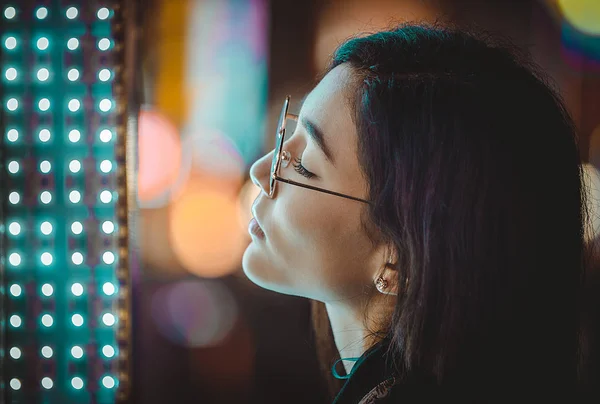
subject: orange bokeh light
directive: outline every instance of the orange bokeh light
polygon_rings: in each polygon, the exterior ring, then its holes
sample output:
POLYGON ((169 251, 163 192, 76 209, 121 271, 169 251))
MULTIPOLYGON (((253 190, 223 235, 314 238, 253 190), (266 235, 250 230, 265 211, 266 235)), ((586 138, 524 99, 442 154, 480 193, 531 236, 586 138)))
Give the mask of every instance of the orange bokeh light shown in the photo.
POLYGON ((175 254, 184 267, 194 274, 204 277, 218 277, 226 275, 237 270, 240 265, 243 251, 247 244, 246 232, 239 227, 239 207, 236 194, 226 187, 217 187, 218 181, 206 181, 195 178, 190 180, 178 198, 171 203, 170 210, 169 235, 175 254))

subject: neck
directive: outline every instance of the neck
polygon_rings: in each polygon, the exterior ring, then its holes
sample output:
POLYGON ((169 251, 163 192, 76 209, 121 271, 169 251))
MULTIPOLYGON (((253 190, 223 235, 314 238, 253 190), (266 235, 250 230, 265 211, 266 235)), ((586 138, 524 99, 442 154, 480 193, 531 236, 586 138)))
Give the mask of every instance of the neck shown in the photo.
MULTIPOLYGON (((361 307, 351 306, 338 302, 325 304, 336 346, 339 352, 341 358, 357 358, 374 345, 379 342, 379 338, 372 335, 370 331, 377 331, 378 323, 372 320, 379 317, 372 314, 379 312, 375 308, 380 306, 374 303, 368 307, 375 313, 367 312, 367 324, 365 324, 364 309, 361 307)), ((357 361, 342 361, 347 375, 348 375, 357 361)))

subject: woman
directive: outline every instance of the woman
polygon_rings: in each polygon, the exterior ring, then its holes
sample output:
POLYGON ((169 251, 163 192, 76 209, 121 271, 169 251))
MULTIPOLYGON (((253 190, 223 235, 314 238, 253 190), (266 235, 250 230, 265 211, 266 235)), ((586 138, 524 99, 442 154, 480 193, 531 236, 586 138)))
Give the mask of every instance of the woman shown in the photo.
MULTIPOLYGON (((579 155, 573 123, 558 95, 548 87, 540 73, 507 45, 439 26, 403 25, 395 29, 347 41, 337 49, 326 73, 306 98, 298 117, 284 111, 284 117, 298 121, 295 131, 286 135, 280 148, 258 160, 250 169, 251 179, 263 190, 253 205, 252 240, 243 257, 244 273, 257 285, 281 293, 306 297, 325 307, 332 334, 348 378, 334 400, 335 404, 455 401, 460 402, 571 402, 576 389, 578 358, 578 297, 584 265, 583 252, 584 198, 579 155)), ((328 357, 329 370, 334 358, 328 357)))

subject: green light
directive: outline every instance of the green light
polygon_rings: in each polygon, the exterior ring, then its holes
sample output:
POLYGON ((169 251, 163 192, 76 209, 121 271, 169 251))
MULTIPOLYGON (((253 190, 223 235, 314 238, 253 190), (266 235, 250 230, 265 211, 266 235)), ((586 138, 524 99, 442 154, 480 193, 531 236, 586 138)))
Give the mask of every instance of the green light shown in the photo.
POLYGON ((43 285, 42 286, 41 291, 43 295, 47 297, 51 297, 53 294, 53 290, 54 292, 52 285, 51 285, 47 283, 43 285))
POLYGON ((107 19, 109 17, 110 13, 110 11, 106 8, 104 7, 99 9, 97 15, 98 19, 103 20, 107 19))
POLYGON ((111 77, 111 73, 109 69, 103 69, 99 71, 98 76, 99 80, 104 82, 108 81, 111 77))
POLYGON ((16 267, 20 265, 22 261, 20 254, 19 254, 15 252, 9 255, 9 262, 12 266, 16 267))
POLYGON ((81 137, 81 134, 79 130, 75 129, 74 129, 70 131, 68 136, 70 141, 73 143, 75 143, 79 141, 81 137))
POLYGON ((67 76, 70 81, 75 81, 79 79, 80 74, 78 70, 74 68, 73 68, 69 70, 67 76))
POLYGON ((100 164, 100 171, 104 173, 109 173, 112 169, 112 163, 108 160, 103 160, 100 164))
POLYGON ((74 314, 72 317, 72 322, 74 326, 79 327, 83 325, 84 321, 83 317, 79 314, 74 314))
POLYGON ((83 380, 79 377, 73 377, 71 381, 72 387, 78 390, 82 389, 84 385, 83 380))
POLYGON ((44 346, 43 348, 42 346, 41 352, 42 356, 47 359, 51 358, 53 356, 53 352, 52 348, 48 346, 44 346))
POLYGON ((78 173, 81 169, 81 163, 77 160, 72 160, 69 164, 69 170, 73 173, 78 173))
POLYGON ((7 109, 12 112, 16 111, 18 107, 19 104, 17 99, 15 98, 10 98, 7 102, 7 109))
POLYGON ((5 76, 8 81, 12 81, 16 79, 18 74, 17 70, 15 68, 11 67, 12 68, 8 68, 5 73, 5 76))
POLYGON ((71 287, 71 291, 73 295, 78 297, 82 295, 84 291, 83 285, 82 285, 79 283, 74 283, 71 287))
POLYGON ((68 104, 68 108, 71 112, 75 112, 78 111, 81 105, 80 101, 76 99, 71 99, 68 104))
POLYGON ((71 203, 79 203, 81 200, 81 196, 80 192, 76 190, 72 190, 69 194, 69 199, 71 203))
POLYGON ((70 38, 67 43, 67 48, 72 51, 77 49, 79 45, 79 42, 77 38, 70 38))
POLYGON ((22 325, 22 321, 19 315, 12 315, 10 318, 10 323, 14 328, 18 328, 22 325))
POLYGON ((40 199, 41 203, 45 204, 49 204, 52 200, 52 194, 48 191, 43 191, 40 195, 40 199))
POLYGON ((66 10, 66 17, 71 20, 76 18, 78 14, 78 12, 77 8, 73 7, 71 7, 66 10))
POLYGON ((112 283, 108 282, 105 282, 103 286, 103 292, 108 296, 110 296, 114 294, 115 292, 115 287, 112 283))
POLYGON ((79 359, 83 357, 84 352, 82 348, 78 346, 73 346, 71 349, 71 354, 74 358, 79 359))
POLYGON ((115 324, 116 320, 114 315, 110 313, 105 313, 102 317, 102 319, 103 323, 107 326, 112 326, 115 324))
POLYGON ((9 36, 5 41, 5 47, 9 50, 13 50, 17 46, 17 42, 15 37, 9 36))
POLYGON ((102 352, 105 357, 110 358, 114 357, 115 353, 115 349, 111 346, 110 345, 106 345, 102 348, 102 352))
POLYGON ((10 380, 10 385, 13 390, 20 390, 21 387, 21 383, 19 379, 14 378, 10 380))
POLYGON ((113 135, 111 131, 109 129, 105 129, 101 131, 99 136, 101 141, 104 143, 107 143, 111 141, 113 135))
POLYGON ((14 191, 9 194, 9 202, 14 205, 18 204, 20 201, 20 195, 18 192, 14 191))
POLYGON ((102 257, 105 264, 110 265, 114 263, 115 261, 115 257, 113 253, 109 251, 105 251, 107 252, 104 252, 102 257))
POLYGON ((16 11, 14 7, 10 6, 11 7, 7 7, 4 12, 4 15, 6 19, 13 19, 16 15, 16 11))
POLYGON ((10 288, 10 292, 14 297, 18 297, 22 294, 22 290, 21 286, 17 284, 13 284, 10 288))
POLYGON ((8 141, 12 142, 16 142, 18 140, 19 134, 17 130, 15 129, 9 129, 7 133, 7 137, 8 141))
POLYGON ((97 45, 99 50, 104 51, 108 50, 109 49, 111 45, 111 41, 107 38, 103 38, 99 40, 97 45))
POLYGON ((102 223, 102 231, 107 234, 111 234, 114 231, 115 227, 113 222, 109 221, 106 221, 102 223))
POLYGON ((108 99, 104 99, 99 102, 99 109, 103 112, 109 112, 112 107, 112 102, 108 99))
POLYGON ((46 221, 40 224, 40 231, 45 235, 50 235, 52 232, 53 228, 51 223, 46 221))
POLYGON ((12 347, 10 350, 10 355, 14 360, 20 359, 21 355, 22 354, 20 349, 16 347, 12 347))
POLYGON ((112 200, 112 194, 110 191, 106 190, 105 190, 100 193, 100 201, 103 203, 110 203, 112 200))
POLYGON ((49 161, 45 160, 41 162, 40 163, 40 171, 45 174, 49 173, 51 169, 51 164, 49 161))
POLYGON ((48 266, 52 264, 53 260, 53 259, 52 255, 48 252, 44 252, 43 254, 42 252, 40 259, 43 265, 48 266))
POLYGON ((46 50, 49 46, 49 41, 46 37, 42 37, 38 39, 36 44, 38 49, 44 51, 42 50, 46 50))
POLYGON ((102 383, 104 387, 110 389, 114 387, 115 385, 115 379, 109 376, 105 376, 102 380, 102 383))
POLYGON ((10 222, 8 229, 9 229, 9 233, 15 236, 19 235, 21 231, 21 225, 17 222, 12 222, 11 224, 10 222))
POLYGON ((46 68, 42 68, 40 69, 39 69, 36 76, 39 81, 41 82, 45 82, 49 77, 49 70, 46 68))
POLYGON ((76 221, 74 222, 73 222, 71 226, 71 231, 74 233, 72 234, 78 235, 82 233, 83 229, 81 222, 76 221))
POLYGON ((51 137, 51 132, 47 129, 41 129, 38 136, 40 141, 45 143, 49 141, 51 137))
POLYGON ((53 324, 53 320, 52 316, 48 314, 44 314, 41 319, 42 325, 44 325, 46 327, 51 327, 53 324))
POLYGON ((10 174, 16 174, 19 172, 20 166, 18 162, 13 160, 9 162, 7 167, 10 174))
POLYGON ((83 257, 82 253, 78 252, 74 252, 76 253, 73 253, 71 259, 74 265, 81 265, 83 262, 83 257))
POLYGON ((48 377, 44 377, 43 379, 42 377, 41 383, 42 387, 48 390, 52 388, 53 387, 53 383, 52 379, 48 377))
POLYGON ((46 18, 48 14, 48 10, 44 7, 40 7, 36 12, 36 17, 41 20, 46 18))

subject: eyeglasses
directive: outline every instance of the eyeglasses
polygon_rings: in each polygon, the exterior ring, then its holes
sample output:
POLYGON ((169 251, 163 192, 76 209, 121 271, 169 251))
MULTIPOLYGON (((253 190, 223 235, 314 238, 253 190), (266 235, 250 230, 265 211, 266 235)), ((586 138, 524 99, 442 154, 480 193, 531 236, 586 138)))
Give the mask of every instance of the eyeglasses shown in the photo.
POLYGON ((269 197, 272 198, 275 192, 277 182, 280 181, 293 185, 341 197, 369 204, 371 203, 369 201, 324 189, 304 184, 291 180, 278 176, 282 162, 286 167, 291 159, 291 154, 287 151, 282 151, 284 140, 287 120, 291 119, 297 122, 298 116, 294 114, 288 113, 290 98, 288 95, 284 101, 281 114, 277 125, 275 150, 271 164, 269 197))

